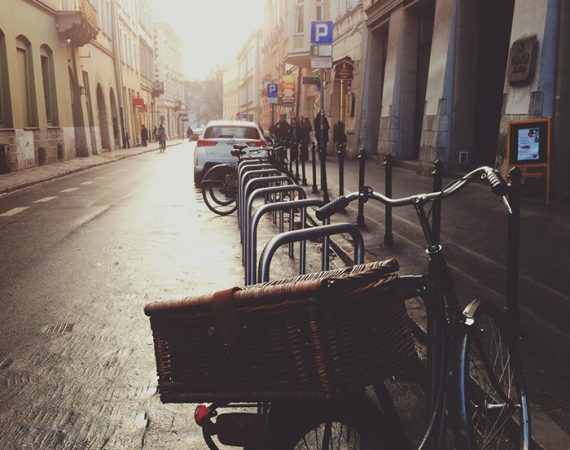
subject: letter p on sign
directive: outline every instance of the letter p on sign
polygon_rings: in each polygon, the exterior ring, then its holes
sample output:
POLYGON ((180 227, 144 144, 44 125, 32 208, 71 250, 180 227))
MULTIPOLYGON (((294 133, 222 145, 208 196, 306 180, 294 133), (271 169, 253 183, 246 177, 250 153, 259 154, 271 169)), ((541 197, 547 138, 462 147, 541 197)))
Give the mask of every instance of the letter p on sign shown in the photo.
POLYGON ((333 41, 333 21, 313 21, 311 24, 311 44, 316 45, 332 45, 333 41))

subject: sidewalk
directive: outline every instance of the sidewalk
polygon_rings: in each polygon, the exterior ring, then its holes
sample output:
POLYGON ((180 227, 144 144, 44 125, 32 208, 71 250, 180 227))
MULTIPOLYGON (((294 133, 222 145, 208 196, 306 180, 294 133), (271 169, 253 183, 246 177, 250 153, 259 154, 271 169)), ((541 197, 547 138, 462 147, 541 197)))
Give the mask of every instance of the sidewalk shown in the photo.
MULTIPOLYGON (((570 316, 570 256, 568 249, 570 230, 570 205, 554 202, 548 207, 539 200, 525 198, 522 203, 521 220, 521 259, 520 302, 524 337, 521 347, 528 380, 533 416, 533 435, 540 447, 544 449, 570 448, 570 328, 567 321, 570 316)), ((465 299, 484 298, 504 305, 506 248, 506 214, 500 201, 490 193, 486 185, 473 183, 458 195, 445 201, 442 207, 442 242, 461 297, 465 299)), ((365 226, 361 228, 367 249, 366 261, 396 257, 400 263, 403 273, 425 273, 427 260, 425 256, 423 238, 412 208, 393 209, 393 225, 394 245, 388 248, 383 244, 384 228, 384 206, 370 201, 365 206, 365 226)), ((132 156, 159 150, 155 143, 148 146, 115 151, 43 166, 0 176, 0 196, 22 188, 132 156)), ((428 177, 419 177, 411 168, 395 167, 393 171, 393 197, 430 191, 432 180, 428 177)), ((384 185, 384 167, 368 160, 366 171, 366 184, 382 192, 384 185)), ((358 164, 357 160, 345 160, 345 193, 357 190, 358 164)), ((329 156, 327 163, 330 199, 338 196, 338 166, 336 158, 329 156)), ((356 203, 345 212, 332 221, 356 223, 356 203)), ((339 256, 350 259, 353 248, 348 240, 336 238, 335 245, 346 250, 339 256)), ((311 196, 312 171, 309 163, 307 175, 309 184, 305 191, 311 196)), ((184 141, 170 141, 169 145, 177 145, 184 141)))
MULTIPOLYGON (((153 151, 159 151, 158 143, 153 142, 145 147, 135 147, 127 149, 119 149, 97 155, 92 155, 88 157, 79 157, 69 160, 36 167, 21 171, 0 175, 0 196, 35 184, 59 178, 67 175, 85 170, 97 166, 113 162, 122 159, 153 151)), ((167 142, 167 146, 177 145, 183 142, 183 140, 172 140, 167 142)))
MULTIPOLYGON (((569 238, 570 228, 570 205, 553 202, 548 207, 539 200, 523 198, 521 209, 520 309, 524 336, 520 346, 526 370, 533 415, 534 437, 541 447, 551 449, 570 448, 570 328, 567 321, 570 316, 569 238)), ((505 305, 507 216, 502 204, 484 183, 473 183, 459 194, 443 201, 441 236, 445 254, 452 271, 460 297, 466 302, 474 298, 488 299, 500 305, 505 305)), ((384 246, 385 207, 379 203, 370 201, 364 205, 365 225, 361 227, 366 247, 366 261, 392 257, 399 260, 402 273, 425 273, 427 269, 424 239, 413 208, 393 208, 393 247, 384 246)), ((432 190, 432 178, 418 176, 412 166, 393 168, 393 197, 401 197, 432 190)), ((384 167, 373 161, 367 161, 365 183, 380 192, 384 191, 384 167)), ((344 194, 357 190, 358 172, 358 160, 346 160, 344 194)), ((331 201, 338 195, 338 160, 329 156, 327 162, 327 177, 331 201)), ((356 224, 357 206, 356 201, 344 213, 332 218, 333 222, 350 222, 356 224)), ((352 258, 352 245, 347 237, 333 240, 345 260, 352 258)), ((323 194, 311 194, 312 171, 308 175, 309 186, 305 189, 310 197, 323 194)))

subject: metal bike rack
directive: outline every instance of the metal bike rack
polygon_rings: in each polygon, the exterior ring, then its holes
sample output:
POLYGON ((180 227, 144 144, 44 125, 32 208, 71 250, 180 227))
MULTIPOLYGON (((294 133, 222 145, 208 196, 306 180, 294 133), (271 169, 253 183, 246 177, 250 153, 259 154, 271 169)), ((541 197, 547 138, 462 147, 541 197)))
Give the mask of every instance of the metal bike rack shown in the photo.
POLYGON ((261 177, 266 178, 272 176, 278 176, 282 175, 280 171, 274 168, 269 168, 263 169, 249 171, 244 173, 242 178, 238 184, 238 219, 238 226, 241 231, 243 228, 243 207, 245 199, 244 191, 245 187, 249 181, 253 178, 257 177, 261 177))
POLYGON ((272 258, 279 247, 290 242, 294 242, 324 237, 329 237, 336 234, 349 233, 353 239, 354 243, 354 258, 355 264, 363 264, 364 260, 364 242, 361 232, 353 225, 349 223, 338 223, 336 224, 326 225, 318 227, 304 229, 287 232, 274 236, 264 248, 261 255, 258 267, 258 276, 259 282, 265 282, 269 281, 269 271, 272 258))
MULTIPOLYGON (((244 210, 243 223, 244 228, 243 228, 242 263, 244 263, 246 267, 246 272, 248 267, 247 260, 249 253, 249 241, 252 205, 256 198, 269 194, 280 193, 280 201, 271 203, 269 204, 279 204, 284 203, 282 194, 287 193, 298 192, 300 199, 306 199, 306 194, 303 188, 297 185, 292 184, 288 184, 283 186, 274 186, 259 188, 255 190, 248 196, 244 210)), ((271 211, 280 211, 279 231, 280 233, 284 231, 283 210, 275 208, 271 211)), ((292 222, 290 219, 289 230, 292 231, 292 222)), ((293 256, 292 251, 292 243, 290 249, 290 256, 293 256)))
MULTIPOLYGON (((256 273, 257 251, 257 229, 262 216, 266 213, 278 208, 284 209, 291 208, 297 208, 301 210, 301 229, 304 230, 306 222, 306 207, 316 206, 320 207, 326 204, 320 199, 304 199, 287 202, 268 204, 264 205, 257 209, 251 221, 249 228, 250 237, 248 241, 249 247, 249 255, 246 267, 246 285, 255 284, 257 281, 256 273)), ((299 274, 306 274, 306 240, 300 240, 300 249, 299 274)), ((328 263, 329 255, 328 236, 323 243, 323 266, 325 261, 328 263)), ((327 225, 330 221, 330 217, 323 221, 323 225, 327 225)), ((293 246, 293 241, 288 244, 293 246)))
POLYGON ((295 184, 291 178, 285 175, 279 175, 275 176, 269 176, 254 178, 248 180, 244 180, 245 186, 242 191, 241 196, 239 199, 238 208, 240 211, 240 216, 239 225, 241 242, 243 242, 243 230, 244 232, 243 223, 243 219, 245 216, 245 206, 248 195, 253 189, 253 187, 260 185, 266 185, 263 187, 269 186, 273 183, 279 183, 287 182, 285 183, 291 185, 295 184))
MULTIPOLYGON (((242 182, 243 178, 246 173, 250 171, 255 170, 269 169, 274 168, 270 163, 261 161, 251 162, 248 161, 245 165, 240 165, 238 168, 238 186, 237 199, 241 198, 242 182)), ((240 214, 239 207, 237 211, 238 221, 238 225, 240 222, 240 214)))

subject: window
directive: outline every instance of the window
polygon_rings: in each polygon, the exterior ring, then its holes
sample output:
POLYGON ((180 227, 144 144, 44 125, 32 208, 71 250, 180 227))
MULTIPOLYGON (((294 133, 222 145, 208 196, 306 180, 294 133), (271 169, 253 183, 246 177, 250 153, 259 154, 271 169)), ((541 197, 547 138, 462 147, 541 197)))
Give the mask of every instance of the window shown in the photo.
POLYGON ((295 23, 295 33, 300 34, 304 33, 304 0, 296 0, 295 23))
POLYGON ((324 20, 323 17, 324 17, 323 12, 323 1, 321 0, 316 0, 316 20, 319 21, 324 20))
POLYGON ((46 113, 46 118, 48 126, 58 126, 58 115, 57 104, 56 87, 54 71, 53 54, 49 46, 43 45, 40 50, 41 56, 41 65, 45 107, 46 113))
POLYGON ((22 117, 23 127, 37 127, 37 114, 35 96, 35 89, 33 69, 31 46, 29 41, 24 36, 19 36, 16 41, 17 57, 17 75, 16 79, 18 84, 17 89, 17 93, 22 105, 22 117))
POLYGON ((207 128, 204 134, 205 139, 219 138, 238 139, 260 139, 259 133, 257 129, 252 127, 246 127, 234 126, 230 127, 218 126, 207 128))
POLYGON ((10 111, 10 107, 8 83, 8 77, 6 55, 6 50, 4 34, 0 30, 0 128, 8 128, 12 126, 12 123, 10 111))

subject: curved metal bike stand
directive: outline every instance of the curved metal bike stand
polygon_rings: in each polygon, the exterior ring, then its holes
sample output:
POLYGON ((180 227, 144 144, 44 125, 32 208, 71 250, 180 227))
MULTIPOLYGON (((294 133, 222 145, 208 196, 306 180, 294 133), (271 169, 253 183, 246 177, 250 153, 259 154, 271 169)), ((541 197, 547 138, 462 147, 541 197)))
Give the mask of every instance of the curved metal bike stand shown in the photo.
MULTIPOLYGON (((298 192, 300 199, 306 199, 306 194, 303 188, 297 185, 286 184, 288 185, 264 187, 255 189, 247 198, 245 209, 245 214, 243 217, 243 230, 242 261, 245 265, 246 271, 246 279, 247 281, 248 262, 248 258, 250 254, 249 247, 249 242, 251 217, 251 213, 255 199, 261 196, 271 194, 275 194, 279 193, 280 197, 279 201, 273 202, 268 204, 279 204, 283 203, 283 194, 286 193, 298 192)), ((287 208, 279 208, 277 207, 272 209, 273 212, 280 211, 279 232, 281 234, 284 230, 283 211, 287 208)), ((289 227, 289 231, 292 231, 292 220, 290 220, 289 227)), ((292 256, 292 245, 291 243, 289 255, 292 256)))
POLYGON ((244 240, 244 236, 243 219, 245 215, 245 210, 246 200, 250 192, 252 192, 254 187, 260 186, 266 187, 279 182, 291 185, 295 184, 291 178, 285 175, 277 175, 275 176, 266 176, 244 180, 245 184, 242 193, 238 207, 240 210, 240 238, 242 243, 244 240))
POLYGON ((362 235, 356 226, 349 223, 340 223, 311 228, 291 231, 274 236, 264 248, 261 255, 258 267, 258 276, 259 282, 265 282, 269 281, 269 272, 271 261, 277 249, 282 245, 292 242, 330 236, 343 233, 349 233, 353 239, 354 243, 354 258, 355 264, 362 264, 364 261, 364 243, 362 235))
MULTIPOLYGON (((242 182, 244 174, 252 170, 256 170, 274 168, 271 164, 267 162, 257 161, 245 161, 244 160, 245 164, 241 163, 238 167, 238 178, 237 176, 238 182, 238 199, 241 196, 242 182)), ((238 210, 238 221, 239 219, 239 208, 238 210)))
POLYGON ((250 179, 257 177, 265 177, 279 175, 283 175, 280 171, 274 168, 268 168, 266 169, 262 169, 249 171, 244 173, 242 178, 239 182, 238 187, 238 207, 239 211, 238 216, 238 226, 240 230, 243 230, 243 205, 245 201, 244 187, 250 179))
MULTIPOLYGON (((321 199, 303 199, 288 202, 268 204, 264 205, 257 209, 251 221, 249 229, 250 236, 248 241, 250 254, 246 266, 246 285, 255 284, 257 281, 256 267, 257 257, 257 229, 262 216, 266 213, 278 208, 286 209, 287 208, 297 208, 301 209, 301 229, 305 229, 306 219, 306 208, 313 206, 321 207, 326 203, 321 199)), ((301 239, 300 247, 299 274, 306 274, 306 241, 301 239)), ((324 259, 328 260, 328 242, 323 242, 323 249, 325 253, 324 259)), ((330 217, 323 221, 323 225, 327 225, 330 221, 330 217)), ((329 237, 324 237, 327 241, 329 237)), ((294 243, 290 241, 290 246, 294 243)))

